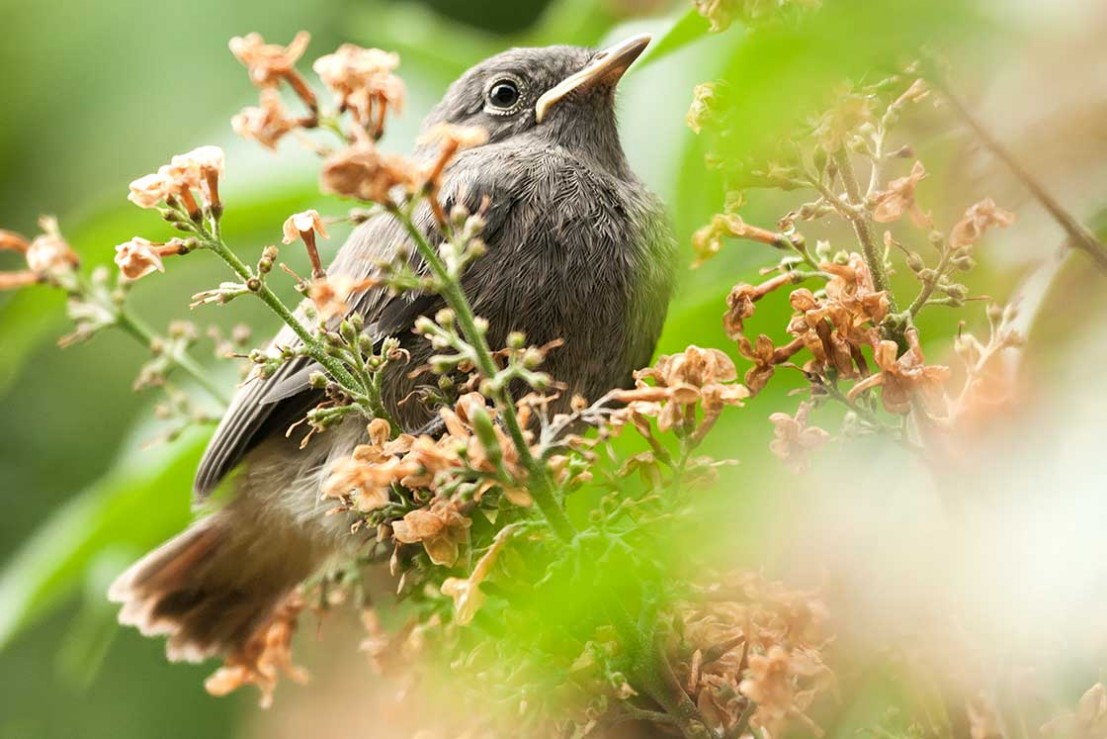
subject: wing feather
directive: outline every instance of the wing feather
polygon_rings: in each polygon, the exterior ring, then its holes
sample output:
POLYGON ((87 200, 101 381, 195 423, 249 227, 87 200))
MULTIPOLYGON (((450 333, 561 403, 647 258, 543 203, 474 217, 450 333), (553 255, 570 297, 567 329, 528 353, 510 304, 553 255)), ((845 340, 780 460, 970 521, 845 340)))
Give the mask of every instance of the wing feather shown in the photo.
MULTIPOLYGON (((205 451, 194 482, 194 494, 199 499, 205 498, 219 483, 257 444, 274 433, 283 433, 322 400, 322 393, 309 387, 309 376, 322 367, 306 357, 284 363, 270 378, 253 377, 240 387, 205 451)), ((402 250, 413 251, 403 227, 390 216, 382 214, 360 226, 342 247, 328 270, 329 274, 343 274, 359 279, 371 276, 379 263, 392 260, 402 250)), ((392 296, 385 288, 371 288, 350 299, 351 310, 361 313, 376 340, 406 332, 420 315, 433 315, 443 304, 439 296, 426 294, 392 296)), ((472 212, 487 205, 484 237, 487 242, 499 231, 511 204, 486 167, 468 166, 463 155, 452 168, 443 191, 447 213, 454 204, 462 204, 472 212)), ((292 330, 284 326, 270 345, 294 346, 299 343, 292 330)), ((428 207, 417 213, 416 222, 428 234, 436 233, 428 207)), ((413 258, 413 264, 418 270, 418 261, 413 258)))

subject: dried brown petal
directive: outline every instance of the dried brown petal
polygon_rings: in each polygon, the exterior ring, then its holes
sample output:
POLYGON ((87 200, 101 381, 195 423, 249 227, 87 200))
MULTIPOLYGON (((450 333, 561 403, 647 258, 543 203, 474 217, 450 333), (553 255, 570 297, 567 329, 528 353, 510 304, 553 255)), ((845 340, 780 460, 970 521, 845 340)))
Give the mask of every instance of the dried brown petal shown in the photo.
POLYGON ((136 236, 129 241, 116 246, 114 260, 124 278, 128 280, 136 280, 155 271, 164 272, 165 268, 161 258, 150 241, 136 236))
POLYGON ((976 244, 980 240, 987 229, 993 227, 1007 227, 1015 221, 1015 214, 999 208, 992 199, 988 198, 971 206, 960 221, 953 228, 950 235, 950 247, 955 248, 962 248, 976 244))
POLYGON ((459 552, 459 545, 466 541, 471 521, 460 513, 455 503, 446 499, 436 498, 429 508, 412 511, 406 514, 402 520, 393 523, 393 534, 396 540, 402 543, 422 543, 432 562, 440 565, 451 566, 456 562, 459 552))
POLYGON ((282 228, 284 244, 290 244, 300 239, 304 233, 312 232, 324 238, 329 237, 318 211, 313 208, 305 211, 293 214, 284 221, 282 228))
POLYGON ((24 254, 28 267, 32 272, 43 278, 50 278, 71 272, 78 266, 79 260, 77 255, 61 235, 56 218, 45 216, 38 221, 43 233, 32 240, 24 254))
POLYGON ((231 126, 236 134, 246 139, 255 141, 271 150, 275 150, 279 142, 285 135, 301 126, 301 122, 289 116, 277 91, 272 89, 263 89, 260 95, 260 107, 247 107, 231 119, 231 126))
POLYGON ((400 156, 380 153, 371 143, 361 143, 339 152, 326 160, 321 173, 321 185, 324 192, 371 202, 389 203, 392 188, 401 187, 410 192, 418 188, 423 179, 422 173, 415 164, 400 156))
POLYGON ((887 190, 877 193, 874 197, 873 221, 887 223, 899 220, 905 212, 910 212, 915 223, 920 226, 925 225, 922 215, 917 209, 915 202, 915 190, 920 181, 926 177, 926 171, 921 162, 916 161, 911 172, 908 176, 891 181, 887 190))
POLYGON ((305 31, 299 31, 287 47, 276 44, 266 44, 262 36, 256 33, 251 33, 244 37, 233 37, 229 43, 229 47, 233 55, 248 68, 251 81, 260 87, 271 87, 293 71, 296 63, 304 53, 310 41, 310 34, 305 31))

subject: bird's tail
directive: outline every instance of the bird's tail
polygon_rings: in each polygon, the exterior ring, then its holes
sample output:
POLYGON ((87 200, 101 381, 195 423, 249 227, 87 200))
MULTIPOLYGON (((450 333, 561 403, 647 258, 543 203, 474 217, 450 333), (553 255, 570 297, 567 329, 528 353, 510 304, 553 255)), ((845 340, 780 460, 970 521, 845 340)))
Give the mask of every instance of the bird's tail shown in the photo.
POLYGON ((131 566, 109 588, 109 599, 122 604, 119 622, 137 627, 144 635, 168 635, 166 654, 171 661, 201 661, 210 657, 229 654, 244 646, 266 622, 286 595, 315 569, 318 561, 304 548, 259 525, 257 520, 245 520, 233 505, 199 521, 131 566))

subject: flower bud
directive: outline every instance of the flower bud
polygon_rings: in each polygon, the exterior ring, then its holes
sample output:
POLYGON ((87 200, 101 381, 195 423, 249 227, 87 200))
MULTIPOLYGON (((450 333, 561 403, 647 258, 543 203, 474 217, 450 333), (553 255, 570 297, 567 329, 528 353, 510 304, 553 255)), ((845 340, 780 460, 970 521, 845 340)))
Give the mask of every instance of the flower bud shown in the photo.
POLYGON ((469 420, 489 459, 494 465, 498 466, 502 458, 502 450, 496 435, 492 419, 486 408, 478 403, 470 403, 467 409, 469 420))
POLYGON ((968 289, 964 284, 954 283, 941 288, 944 293, 952 299, 956 301, 963 301, 967 298, 969 293, 968 289))
POLYGON ((966 255, 953 258, 953 264, 959 271, 969 271, 976 266, 976 262, 973 257, 966 255))

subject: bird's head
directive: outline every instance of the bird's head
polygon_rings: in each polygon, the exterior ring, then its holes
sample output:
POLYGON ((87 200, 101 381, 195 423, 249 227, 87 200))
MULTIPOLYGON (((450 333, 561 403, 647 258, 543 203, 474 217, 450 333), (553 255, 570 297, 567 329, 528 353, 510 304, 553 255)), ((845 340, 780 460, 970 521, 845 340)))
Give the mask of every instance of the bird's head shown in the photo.
POLYGON ((512 49, 487 59, 471 68, 452 84, 443 99, 427 118, 425 128, 440 122, 481 127, 487 131, 489 144, 517 137, 581 151, 605 164, 617 164, 624 162, 616 128, 614 100, 617 83, 650 42, 649 34, 641 34, 602 50, 568 46, 512 49))

